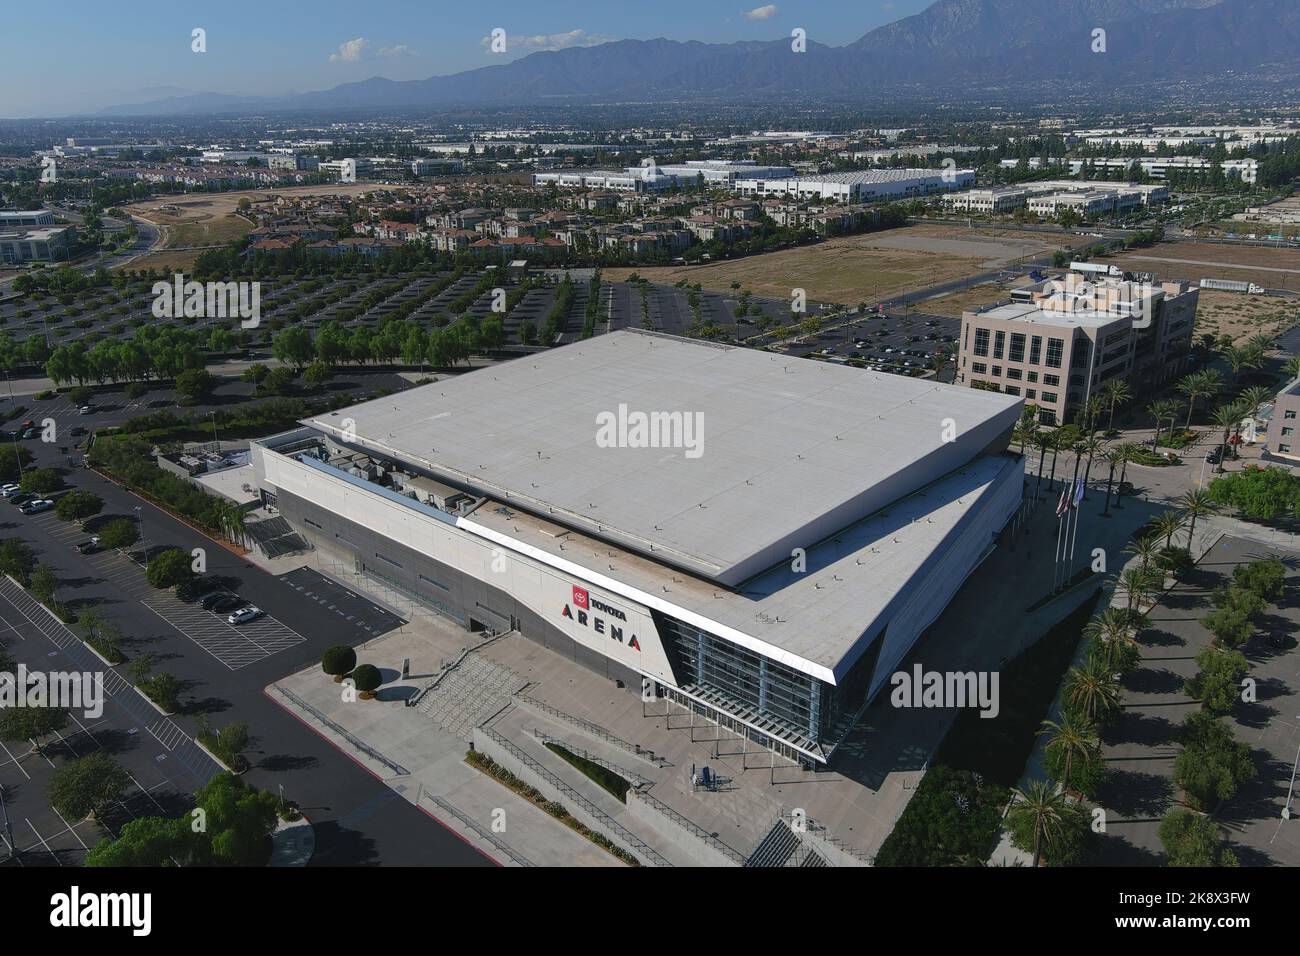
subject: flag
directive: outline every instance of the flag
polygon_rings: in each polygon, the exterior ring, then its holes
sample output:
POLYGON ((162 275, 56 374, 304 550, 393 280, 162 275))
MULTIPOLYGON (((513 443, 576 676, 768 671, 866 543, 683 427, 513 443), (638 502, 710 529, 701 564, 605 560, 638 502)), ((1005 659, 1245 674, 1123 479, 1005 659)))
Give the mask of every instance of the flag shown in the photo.
POLYGON ((1064 515, 1068 508, 1069 497, 1068 494, 1068 489, 1063 488, 1056 512, 1058 519, 1064 515))
POLYGON ((1077 509, 1084 496, 1085 486, 1083 479, 1078 478, 1072 504, 1077 509))

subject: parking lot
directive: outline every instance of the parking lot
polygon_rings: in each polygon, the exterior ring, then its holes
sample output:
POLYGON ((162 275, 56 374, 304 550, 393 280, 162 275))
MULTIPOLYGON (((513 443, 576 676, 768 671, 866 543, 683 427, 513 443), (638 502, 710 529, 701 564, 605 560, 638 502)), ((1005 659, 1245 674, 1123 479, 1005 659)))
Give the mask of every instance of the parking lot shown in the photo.
POLYGON ((107 834, 117 834, 126 822, 143 815, 177 815, 193 804, 189 795, 218 769, 175 722, 158 714, 114 671, 105 669, 86 649, 26 593, 6 581, 0 584, 0 619, 6 623, 1 640, 7 653, 31 671, 77 671, 104 674, 104 713, 93 718, 82 712, 70 712, 68 725, 44 742, 41 754, 26 746, 0 742, 0 780, 8 828, 0 828, 1 866, 79 866, 87 850, 107 834), (46 794, 56 768, 94 751, 104 751, 127 772, 131 782, 127 794, 93 820, 69 820, 51 805, 46 794))
POLYGON ((304 567, 280 576, 277 580, 320 605, 350 624, 373 636, 377 636, 397 628, 406 623, 404 619, 375 604, 368 598, 355 592, 309 568, 304 567))

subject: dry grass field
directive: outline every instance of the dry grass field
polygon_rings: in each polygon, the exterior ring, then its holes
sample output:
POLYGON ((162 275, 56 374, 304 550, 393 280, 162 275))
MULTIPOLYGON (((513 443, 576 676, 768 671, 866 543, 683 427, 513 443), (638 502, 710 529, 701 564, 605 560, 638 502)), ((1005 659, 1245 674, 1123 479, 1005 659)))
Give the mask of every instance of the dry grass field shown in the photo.
POLYGON ((972 232, 955 227, 922 225, 828 240, 819 244, 738 259, 690 266, 609 269, 604 273, 607 281, 620 281, 634 272, 653 282, 672 284, 682 280, 713 290, 730 291, 733 281, 756 294, 786 298, 794 288, 803 288, 810 299, 854 305, 891 297, 906 291, 964 277, 1004 265, 1023 256, 1040 253, 1049 246, 1038 236, 1006 230, 972 232))
POLYGON ((1231 335, 1238 344, 1260 333, 1275 334, 1292 327, 1300 317, 1300 302, 1286 298, 1208 290, 1202 290, 1199 294, 1195 335, 1212 334, 1216 336, 1231 335))
POLYGON ((1153 272, 1161 278, 1199 280, 1203 278, 1215 278, 1254 282, 1264 287, 1300 291, 1300 250, 1293 249, 1208 243, 1176 242, 1119 254, 1106 260, 1120 264, 1128 270, 1153 272))
POLYGON ((244 237, 253 227, 251 222, 238 214, 238 203, 245 197, 255 206, 276 196, 358 196, 376 188, 366 184, 332 184, 327 185, 250 190, 216 194, 200 194, 171 197, 160 197, 125 207, 126 211, 159 226, 162 238, 157 250, 130 263, 128 269, 169 268, 189 268, 202 250, 166 251, 180 247, 222 244, 244 237))

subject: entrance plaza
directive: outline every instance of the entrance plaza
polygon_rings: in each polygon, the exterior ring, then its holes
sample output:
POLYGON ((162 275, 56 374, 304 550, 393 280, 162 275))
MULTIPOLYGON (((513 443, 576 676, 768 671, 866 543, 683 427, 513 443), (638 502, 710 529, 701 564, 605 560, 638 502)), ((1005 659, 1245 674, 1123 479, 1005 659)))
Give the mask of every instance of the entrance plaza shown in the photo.
MULTIPOLYGON (((428 812, 502 864, 584 865, 616 859, 463 761, 476 725, 494 734, 570 790, 557 800, 572 810, 576 793, 599 814, 592 828, 631 848, 643 862, 671 865, 738 864, 754 854, 782 816, 800 811, 812 824, 804 846, 835 866, 869 863, 903 811, 956 712, 948 709, 896 709, 882 692, 848 734, 829 770, 807 771, 662 697, 644 704, 637 693, 513 632, 485 641, 373 577, 356 573, 348 555, 319 549, 309 554, 258 562, 280 574, 306 564, 410 620, 400 630, 358 647, 359 661, 378 665, 387 680, 376 701, 341 702, 339 688, 315 666, 278 682, 266 692, 428 812), (626 806, 544 747, 548 738, 609 767, 638 786, 626 806), (691 769, 708 766, 719 781, 716 791, 691 787, 691 769), (458 659, 457 665, 414 706, 403 705, 458 659), (507 831, 485 838, 497 808, 506 809, 507 831), (319 712, 315 715, 282 695, 282 687, 319 712), (411 658, 411 678, 399 678, 405 657, 411 658), (386 759, 387 763, 358 748, 358 742, 386 759)), ((1054 600, 1028 611, 1051 591, 1057 523, 1046 482, 1042 502, 1024 520, 1008 546, 993 550, 898 669, 997 670, 1093 593, 1096 579, 1085 580, 1054 600)), ((1122 547, 1157 508, 1136 498, 1101 519, 1102 495, 1092 493, 1082 506, 1075 570, 1095 547, 1105 549, 1112 569, 1123 564, 1122 547)))

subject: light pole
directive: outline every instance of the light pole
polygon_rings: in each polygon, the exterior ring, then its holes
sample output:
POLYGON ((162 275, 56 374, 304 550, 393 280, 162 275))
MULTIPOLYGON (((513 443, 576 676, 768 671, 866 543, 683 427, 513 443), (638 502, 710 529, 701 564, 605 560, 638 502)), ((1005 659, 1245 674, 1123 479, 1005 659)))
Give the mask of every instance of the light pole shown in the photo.
MULTIPOLYGON (((1291 804, 1294 791, 1297 768, 1300 768, 1300 743, 1298 743, 1296 760, 1293 765, 1293 772, 1286 801, 1281 812, 1282 819, 1289 819, 1291 815, 1291 804)), ((1300 715, 1297 715, 1297 719, 1300 720, 1300 715)))
POLYGON ((17 465, 19 481, 21 482, 23 475, 23 471, 21 459, 21 449, 18 443, 18 430, 16 429, 12 432, 16 465, 17 465))
POLYGON ((11 402, 14 398, 12 388, 12 384, 9 371, 7 368, 5 371, 5 375, 8 388, 8 394, 11 402))
POLYGON ((0 813, 3 817, 3 825, 6 835, 7 844, 9 848, 8 858, 13 859, 17 857, 17 849, 14 841, 11 824, 7 813, 7 809, 4 799, 4 787, 0 784, 0 813))
MULTIPOLYGON (((210 410, 209 414, 211 418, 213 427, 214 437, 214 444, 219 445, 219 441, 217 435, 217 425, 215 419, 215 410, 210 410)), ((220 451, 219 447, 213 450, 220 451)))
POLYGON ((148 552, 143 531, 142 516, 142 510, 141 506, 135 506, 134 510, 137 512, 137 523, 141 546, 145 561, 145 569, 148 570, 148 552))

